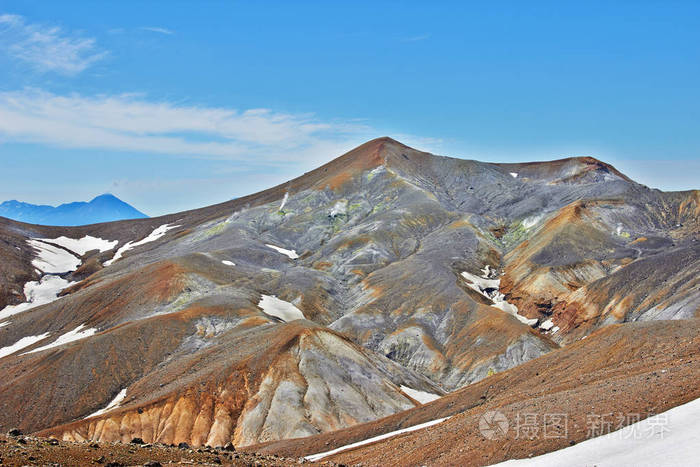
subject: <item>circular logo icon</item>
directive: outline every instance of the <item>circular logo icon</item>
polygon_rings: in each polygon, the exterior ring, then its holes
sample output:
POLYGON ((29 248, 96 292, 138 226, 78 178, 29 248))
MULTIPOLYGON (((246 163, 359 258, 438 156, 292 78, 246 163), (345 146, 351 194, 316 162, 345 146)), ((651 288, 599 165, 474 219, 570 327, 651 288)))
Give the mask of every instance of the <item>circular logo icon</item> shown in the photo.
POLYGON ((479 422, 479 429, 481 433, 486 439, 493 440, 501 439, 505 437, 509 428, 509 423, 504 414, 499 411, 488 411, 481 415, 479 422))

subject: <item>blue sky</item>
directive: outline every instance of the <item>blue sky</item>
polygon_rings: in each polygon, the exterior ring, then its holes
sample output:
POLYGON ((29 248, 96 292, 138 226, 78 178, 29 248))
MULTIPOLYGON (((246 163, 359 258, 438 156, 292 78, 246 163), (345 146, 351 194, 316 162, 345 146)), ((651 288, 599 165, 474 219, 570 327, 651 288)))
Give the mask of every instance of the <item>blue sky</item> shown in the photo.
POLYGON ((492 161, 543 160, 589 154, 611 163, 641 183, 668 191, 700 187, 700 2, 356 2, 64 2, 0 1, 0 198, 48 204, 87 199, 109 191, 151 216, 198 207, 254 192, 298 175, 373 137, 388 135, 417 148, 449 156, 492 161))

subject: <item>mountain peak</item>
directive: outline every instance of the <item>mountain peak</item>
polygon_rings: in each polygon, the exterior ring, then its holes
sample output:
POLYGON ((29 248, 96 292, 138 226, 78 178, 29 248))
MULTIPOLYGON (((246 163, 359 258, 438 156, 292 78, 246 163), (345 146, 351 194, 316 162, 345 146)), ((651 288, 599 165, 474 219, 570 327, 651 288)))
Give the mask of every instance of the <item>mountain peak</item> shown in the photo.
POLYGON ((115 201, 124 202, 112 194, 110 193, 105 193, 100 195, 99 195, 92 199, 90 202, 91 203, 98 201, 115 201))

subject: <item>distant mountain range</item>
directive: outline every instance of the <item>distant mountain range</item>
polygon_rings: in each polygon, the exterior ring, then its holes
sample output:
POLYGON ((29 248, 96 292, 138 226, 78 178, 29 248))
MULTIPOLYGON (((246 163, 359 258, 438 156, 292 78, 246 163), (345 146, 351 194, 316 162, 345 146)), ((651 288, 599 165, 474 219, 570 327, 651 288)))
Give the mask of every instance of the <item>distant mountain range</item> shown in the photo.
POLYGON ((74 226, 130 219, 147 218, 148 216, 111 194, 104 194, 94 198, 89 202, 75 202, 63 204, 56 207, 48 205, 36 205, 15 200, 6 201, 0 204, 0 216, 23 222, 34 224, 62 226, 74 226))

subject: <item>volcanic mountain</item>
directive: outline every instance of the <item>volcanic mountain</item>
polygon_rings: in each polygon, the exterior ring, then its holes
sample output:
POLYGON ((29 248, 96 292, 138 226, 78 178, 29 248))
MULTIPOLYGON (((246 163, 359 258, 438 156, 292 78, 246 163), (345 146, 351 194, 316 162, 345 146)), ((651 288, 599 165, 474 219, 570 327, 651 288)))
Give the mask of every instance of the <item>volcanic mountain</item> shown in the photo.
POLYGON ((103 194, 87 202, 75 202, 62 204, 58 206, 38 205, 13 200, 0 203, 0 216, 27 223, 63 226, 74 226, 129 219, 147 218, 147 216, 130 205, 110 194, 103 194))
MULTIPOLYGON (((647 374, 643 358, 678 347, 661 363, 682 368, 651 382, 676 388, 654 407, 670 408, 697 397, 698 358, 682 364, 696 346, 700 299, 700 191, 663 193, 636 183, 609 165, 590 157, 518 164, 498 164, 442 157, 417 151, 387 137, 371 141, 315 170, 266 191, 205 208, 160 217, 73 227, 48 227, 0 219, 0 405, 0 428, 14 427, 67 440, 128 441, 137 436, 148 442, 219 446, 229 443, 303 456, 438 417, 455 416, 452 424, 478 416, 474 407, 501 407, 536 399, 545 406, 565 392, 584 401, 596 394, 598 406, 611 406, 647 374)), ((425 438, 433 448, 410 450, 411 462, 446 462, 437 455, 444 427, 425 438)), ((509 458, 489 455, 472 463, 481 464, 509 458)), ((629 407, 650 413, 643 401, 628 402, 629 407)), ((386 446, 398 455, 409 450, 395 443, 386 446)), ((539 453, 562 446, 552 443, 536 447, 539 453)), ((351 460, 369 461, 362 450, 351 460)))

